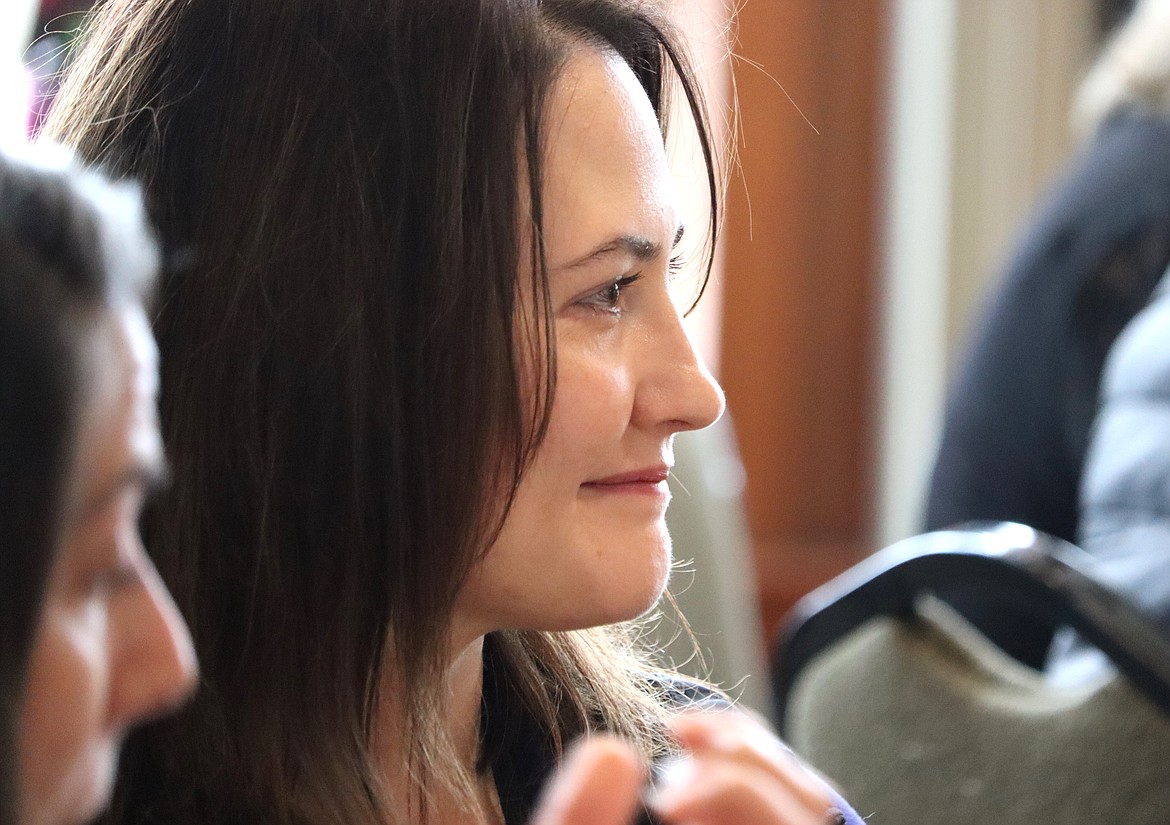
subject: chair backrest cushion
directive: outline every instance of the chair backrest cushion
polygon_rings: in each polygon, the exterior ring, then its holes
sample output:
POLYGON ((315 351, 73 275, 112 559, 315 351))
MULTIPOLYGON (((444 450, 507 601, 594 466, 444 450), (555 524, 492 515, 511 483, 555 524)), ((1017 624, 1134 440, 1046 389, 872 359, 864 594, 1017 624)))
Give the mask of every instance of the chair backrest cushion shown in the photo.
POLYGON ((1116 673, 1077 687, 1054 687, 1041 674, 1010 659, 946 606, 927 596, 912 618, 873 618, 812 660, 797 677, 790 699, 786 735, 794 749, 833 779, 870 825, 1007 825, 1124 823, 1138 825, 1170 822, 1170 720, 1116 673))

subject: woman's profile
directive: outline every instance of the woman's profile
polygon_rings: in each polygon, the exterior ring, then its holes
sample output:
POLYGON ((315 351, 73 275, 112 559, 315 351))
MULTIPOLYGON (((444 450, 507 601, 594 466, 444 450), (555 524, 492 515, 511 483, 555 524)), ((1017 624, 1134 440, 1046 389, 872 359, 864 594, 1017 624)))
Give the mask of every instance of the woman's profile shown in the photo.
POLYGON ((142 303, 153 284, 157 258, 135 187, 114 185, 58 153, 43 150, 20 158, 0 154, 0 500, 0 533, 5 537, 0 566, 0 821, 7 825, 70 825, 91 820, 109 799, 120 740, 130 726, 175 707, 190 691, 195 670, 190 638, 137 539, 136 521, 142 500, 164 473, 155 413, 156 355, 142 303))
POLYGON ((190 266, 163 281, 155 327, 163 359, 161 414, 174 480, 146 519, 146 536, 190 624, 206 676, 191 708, 130 741, 110 822, 523 822, 567 742, 595 730, 622 736, 649 758, 684 752, 652 804, 667 821, 820 822, 831 797, 762 727, 735 712, 678 717, 679 706, 715 698, 711 691, 647 668, 621 624, 651 608, 666 585, 671 551, 664 521, 673 434, 709 425, 722 412, 722 394, 691 349, 673 293, 674 248, 683 230, 662 145, 668 91, 678 83, 698 127, 715 198, 717 190, 701 99, 680 47, 652 5, 616 0, 287 0, 278 4, 216 0, 131 0, 107 5, 97 17, 46 129, 96 163, 142 180, 165 243, 190 255, 190 266))

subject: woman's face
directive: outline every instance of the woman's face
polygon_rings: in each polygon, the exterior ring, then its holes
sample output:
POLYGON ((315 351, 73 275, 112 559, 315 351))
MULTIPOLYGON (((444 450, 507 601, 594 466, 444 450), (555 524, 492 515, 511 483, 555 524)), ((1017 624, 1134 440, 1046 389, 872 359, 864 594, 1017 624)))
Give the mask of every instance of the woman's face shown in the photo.
POLYGON ((19 729, 21 825, 62 825, 89 821, 101 810, 111 791, 120 740, 130 725, 173 708, 190 693, 197 667, 188 632, 139 541, 137 523, 144 497, 163 474, 163 456, 156 418, 157 354, 144 313, 139 305, 131 304, 106 312, 94 329, 88 350, 90 360, 59 552, 51 570, 38 632, 34 642, 19 729))
POLYGON ((629 67, 615 54, 584 47, 575 50, 553 92, 546 115, 547 149, 543 167, 544 229, 557 348, 557 383, 547 435, 526 472, 502 532, 461 593, 455 621, 467 635, 502 628, 557 630, 579 628, 633 618, 654 604, 664 588, 670 568, 670 539, 663 519, 670 496, 665 478, 673 463, 672 440, 676 432, 707 427, 719 417, 724 405, 721 390, 695 354, 670 291, 670 259, 681 228, 661 133, 650 103, 629 67))

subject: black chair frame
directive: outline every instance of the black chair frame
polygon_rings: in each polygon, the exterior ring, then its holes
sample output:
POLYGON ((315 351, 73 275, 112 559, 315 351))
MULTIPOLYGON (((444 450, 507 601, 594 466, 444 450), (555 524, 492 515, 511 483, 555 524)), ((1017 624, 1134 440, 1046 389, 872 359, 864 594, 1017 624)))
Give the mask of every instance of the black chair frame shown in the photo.
POLYGON ((783 731, 788 699, 798 674, 815 656, 869 620, 882 615, 913 617, 916 603, 923 595, 978 595, 1021 610, 1052 627, 1069 626, 1104 653, 1124 676, 1160 710, 1170 716, 1170 643, 1135 606, 1091 577, 1092 558, 1075 546, 1022 525, 1010 523, 976 523, 906 539, 874 555, 802 599, 791 612, 773 660, 772 684, 778 730, 783 731))

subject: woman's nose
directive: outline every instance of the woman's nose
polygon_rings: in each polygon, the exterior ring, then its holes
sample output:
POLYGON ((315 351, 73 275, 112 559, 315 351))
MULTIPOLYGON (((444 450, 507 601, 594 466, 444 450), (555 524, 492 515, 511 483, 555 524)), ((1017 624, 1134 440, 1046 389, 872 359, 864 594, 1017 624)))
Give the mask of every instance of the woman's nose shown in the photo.
POLYGON ((723 391, 703 362, 685 329, 682 317, 668 297, 660 315, 662 322, 655 324, 645 348, 649 368, 639 388, 636 415, 641 414, 645 425, 662 428, 674 432, 703 429, 719 419, 726 407, 723 391))
POLYGON ((168 712, 188 699, 194 688, 198 671, 195 653, 189 632, 174 602, 151 562, 142 555, 141 586, 127 594, 117 613, 111 617, 110 633, 113 639, 111 718, 115 725, 127 726, 168 712))

